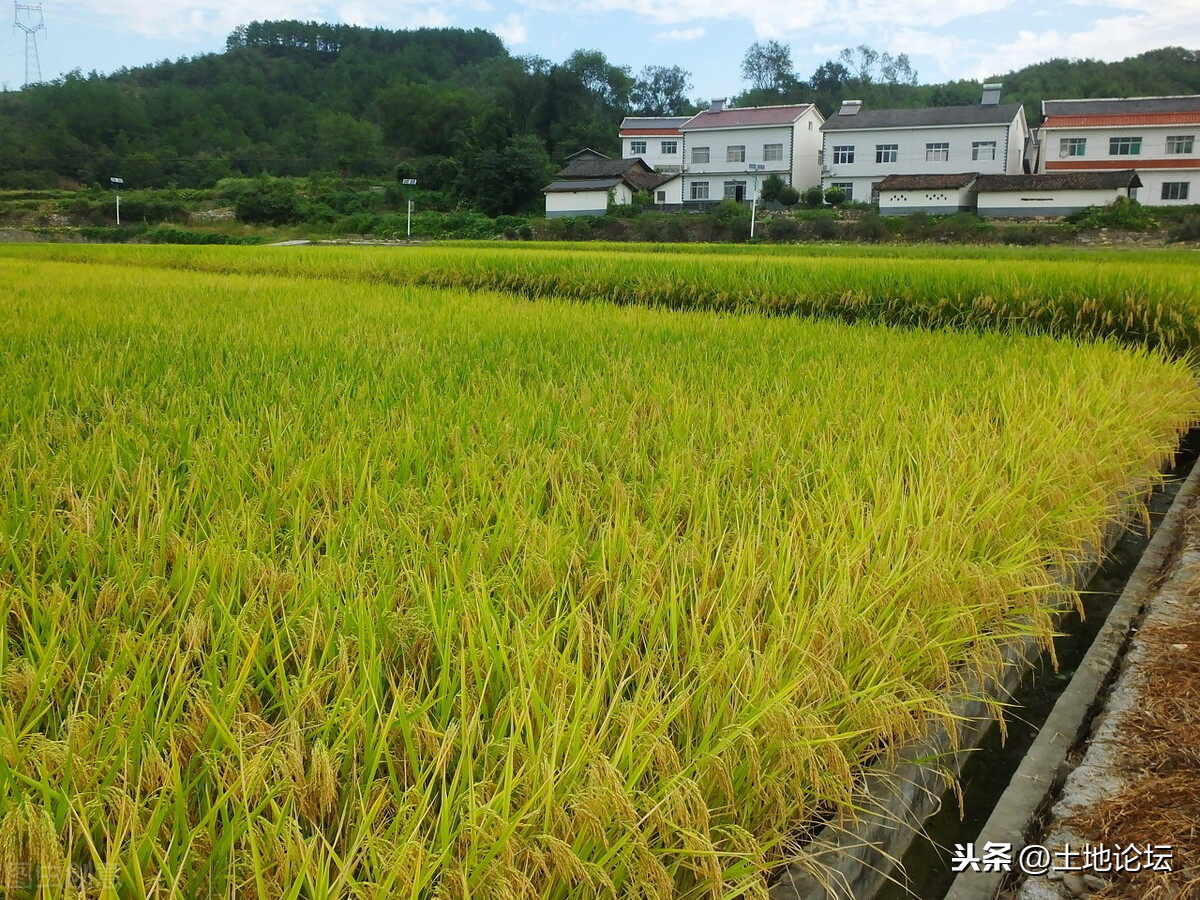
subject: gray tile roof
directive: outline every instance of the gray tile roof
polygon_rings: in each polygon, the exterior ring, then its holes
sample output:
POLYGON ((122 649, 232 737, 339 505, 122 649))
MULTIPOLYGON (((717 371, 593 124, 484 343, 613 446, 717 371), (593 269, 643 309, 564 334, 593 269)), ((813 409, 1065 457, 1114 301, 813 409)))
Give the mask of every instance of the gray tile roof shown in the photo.
POLYGON ((677 129, 691 118, 691 116, 661 117, 645 117, 627 116, 621 121, 620 130, 624 131, 630 129, 677 129))
POLYGON ((556 177, 566 179, 610 177, 608 178, 619 178, 631 172, 649 172, 653 170, 640 158, 624 159, 601 159, 589 156, 570 159, 566 167, 556 173, 556 177))
POLYGON ((1050 190, 1092 190, 1137 187, 1143 186, 1136 172, 1132 170, 1057 173, 1034 175, 983 175, 978 177, 972 187, 972 192, 1000 192, 1050 190))
POLYGON ((889 175, 880 182, 879 191, 914 190, 933 190, 958 189, 966 186, 978 177, 978 173, 963 173, 959 174, 939 174, 889 175))
POLYGON ((901 109, 863 110, 855 115, 847 116, 834 115, 827 119, 821 130, 825 132, 883 128, 966 125, 1008 124, 1016 117, 1022 108, 1021 104, 1014 104, 956 106, 913 109, 901 109))
POLYGON ((558 180, 543 188, 543 192, 567 192, 608 190, 621 183, 622 178, 610 178, 606 179, 558 180))
POLYGON ((1189 96, 1080 100, 1043 100, 1042 111, 1045 116, 1127 115, 1184 112, 1200 112, 1200 95, 1189 96))

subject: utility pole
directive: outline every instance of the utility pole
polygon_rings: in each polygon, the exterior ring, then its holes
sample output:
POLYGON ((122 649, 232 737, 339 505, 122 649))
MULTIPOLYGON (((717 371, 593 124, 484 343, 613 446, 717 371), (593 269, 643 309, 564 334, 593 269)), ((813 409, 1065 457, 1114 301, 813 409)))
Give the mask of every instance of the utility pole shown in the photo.
POLYGON ((25 34, 25 87, 41 82, 40 64, 36 40, 36 31, 45 30, 41 1, 36 4, 21 3, 20 0, 14 0, 14 28, 19 29, 25 34), (22 13, 26 14, 23 18, 22 13))

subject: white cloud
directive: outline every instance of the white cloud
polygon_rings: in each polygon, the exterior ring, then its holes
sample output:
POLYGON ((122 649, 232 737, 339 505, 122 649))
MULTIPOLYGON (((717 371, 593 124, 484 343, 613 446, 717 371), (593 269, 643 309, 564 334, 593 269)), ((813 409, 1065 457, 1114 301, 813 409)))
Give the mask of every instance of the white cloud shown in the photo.
POLYGON ((674 25, 706 20, 741 20, 750 23, 760 37, 799 37, 813 32, 846 35, 854 41, 878 42, 878 38, 885 28, 908 27, 940 27, 963 18, 999 11, 1014 5, 1016 0, 848 0, 801 0, 794 2, 763 0, 583 0, 581 8, 595 12, 618 11, 631 12, 663 24, 674 25))
POLYGON ((1097 20, 1082 30, 1067 32, 1056 29, 1042 32, 1020 31, 1015 39, 979 56, 971 72, 982 77, 1054 58, 1116 60, 1166 46, 1200 47, 1200 18, 1195 15, 1194 0, 1110 0, 1108 5, 1121 7, 1126 14, 1097 20))
POLYGON ((694 27, 686 29, 673 29, 659 33, 654 36, 653 40, 657 42, 680 41, 691 41, 704 37, 706 30, 702 27, 694 27))
POLYGON ((497 34, 509 48, 529 42, 528 30, 523 17, 515 13, 510 13, 503 22, 492 26, 491 30, 497 34))

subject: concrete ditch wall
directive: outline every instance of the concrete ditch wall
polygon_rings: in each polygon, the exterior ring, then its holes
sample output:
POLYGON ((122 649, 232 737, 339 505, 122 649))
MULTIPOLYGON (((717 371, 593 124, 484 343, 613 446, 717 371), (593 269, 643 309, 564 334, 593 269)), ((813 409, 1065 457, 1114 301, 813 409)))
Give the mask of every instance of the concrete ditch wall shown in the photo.
MULTIPOLYGON (((940 722, 924 740, 902 749, 895 764, 869 771, 856 794, 857 820, 832 822, 822 829, 797 861, 789 866, 770 890, 771 900, 866 900, 884 885, 928 817, 940 808, 943 798, 975 747, 979 745, 994 720, 985 701, 966 698, 986 696, 1009 700, 1043 651, 1033 635, 1008 640, 1002 647, 1003 671, 990 679, 968 678, 963 698, 952 705, 959 724, 953 734, 940 722)), ((1102 552, 1090 552, 1067 573, 1055 573, 1059 584, 1082 589, 1091 579, 1130 521, 1131 493, 1120 504, 1127 514, 1107 526, 1102 552)), ((1070 610, 1061 607, 1055 614, 1056 621, 1070 610)))

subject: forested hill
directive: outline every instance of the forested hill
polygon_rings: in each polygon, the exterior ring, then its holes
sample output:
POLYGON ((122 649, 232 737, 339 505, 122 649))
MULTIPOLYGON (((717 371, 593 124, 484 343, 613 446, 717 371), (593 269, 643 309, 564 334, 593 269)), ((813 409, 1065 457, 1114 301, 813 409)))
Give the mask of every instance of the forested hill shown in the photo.
MULTIPOLYGON (((674 66, 648 66, 637 72, 611 64, 599 51, 579 50, 562 62, 510 55, 497 36, 484 30, 430 29, 396 31, 292 21, 251 23, 232 32, 222 53, 122 70, 109 75, 73 73, 54 82, 0 94, 0 188, 44 188, 94 184, 120 173, 129 187, 203 187, 233 175, 305 175, 318 171, 387 178, 401 162, 412 166, 423 187, 490 214, 509 211, 537 202, 539 189, 565 155, 586 146, 617 154, 617 131, 622 115, 694 112, 688 73, 674 66)), ((802 79, 791 71, 790 55, 765 60, 775 68, 747 74, 751 89, 738 98, 740 105, 815 100, 827 113, 846 97, 863 98, 870 107, 978 103, 979 86, 975 81, 923 86, 908 66, 859 46, 802 79)), ((1198 53, 1170 47, 1117 63, 1051 61, 994 79, 1005 83, 1005 99, 1035 103, 1043 97, 1200 93, 1198 53)))

